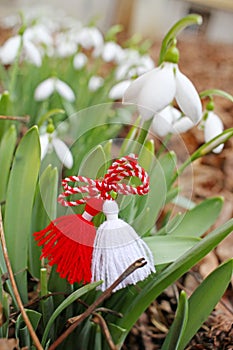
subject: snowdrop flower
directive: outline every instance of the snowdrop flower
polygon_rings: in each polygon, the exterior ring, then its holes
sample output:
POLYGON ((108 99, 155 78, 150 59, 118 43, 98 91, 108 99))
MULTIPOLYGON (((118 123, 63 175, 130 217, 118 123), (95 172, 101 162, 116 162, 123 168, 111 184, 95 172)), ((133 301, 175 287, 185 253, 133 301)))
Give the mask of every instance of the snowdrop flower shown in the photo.
POLYGON ((159 67, 155 68, 139 77, 129 86, 124 95, 123 102, 126 103, 136 104, 144 120, 150 119, 155 114, 159 112, 171 103, 175 97, 180 108, 185 115, 190 118, 193 123, 198 123, 202 116, 202 105, 198 94, 193 84, 179 69, 177 63, 167 62, 163 62, 159 67))
POLYGON ((26 57, 24 58, 33 64, 38 67, 40 67, 42 63, 42 59, 41 54, 37 47, 29 40, 23 36, 17 35, 16 36, 9 38, 3 45, 0 49, 0 60, 3 65, 12 64, 15 60, 17 56, 19 49, 20 49, 21 41, 22 39, 22 48, 21 57, 26 57))
POLYGON ((114 100, 118 100, 122 99, 123 96, 126 90, 130 85, 133 82, 130 80, 125 80, 118 83, 111 88, 109 92, 109 98, 114 100))
MULTIPOLYGON (((224 127, 222 122, 220 118, 213 112, 212 111, 208 111, 208 114, 206 119, 204 122, 204 134, 205 142, 207 142, 223 132, 224 127)), ((217 154, 221 152, 224 146, 224 144, 221 144, 214 149, 211 151, 217 154)))
POLYGON ((57 156, 64 166, 69 169, 72 168, 73 164, 73 158, 72 154, 67 146, 62 140, 57 137, 55 132, 49 133, 48 132, 40 136, 41 156, 41 160, 45 159, 46 154, 50 153, 54 150, 57 156))
POLYGON ((34 26, 26 29, 23 36, 25 37, 23 38, 32 42, 37 45, 41 45, 50 46, 53 44, 53 40, 51 32, 48 29, 45 25, 41 24, 38 24, 34 26))
POLYGON ((69 35, 69 33, 63 34, 65 33, 58 33, 55 38, 55 56, 63 58, 68 57, 74 54, 77 50, 77 44, 74 40, 73 41, 69 35))
POLYGON ((148 55, 140 55, 139 52, 133 49, 125 49, 124 51, 124 55, 119 63, 119 65, 116 70, 115 77, 116 75, 116 80, 122 80, 126 78, 131 78, 137 76, 139 76, 153 69, 154 67, 154 63, 150 56, 148 55))
POLYGON ((88 86, 89 90, 93 92, 98 90, 99 88, 103 86, 104 82, 104 78, 103 78, 99 76, 92 76, 89 81, 88 84, 88 86))
POLYGON ((37 87, 34 93, 34 99, 37 101, 42 101, 48 98, 56 91, 60 96, 68 101, 73 102, 74 102, 75 98, 75 95, 73 91, 68 84, 61 80, 55 77, 51 77, 41 82, 37 87))
POLYGON ((77 35, 76 39, 78 44, 80 44, 83 48, 88 50, 93 48, 94 49, 93 53, 94 57, 97 57, 101 52, 103 45, 104 41, 102 33, 95 27, 83 27, 77 35))
POLYGON ((74 69, 79 70, 81 70, 86 64, 88 60, 87 56, 84 53, 80 52, 78 53, 74 56, 73 63, 74 69))
POLYGON ((169 105, 169 106, 165 107, 164 109, 154 116, 152 123, 152 129, 154 133, 160 137, 163 137, 170 133, 182 133, 187 131, 193 127, 194 123, 186 116, 182 116, 182 113, 177 109, 169 105))
POLYGON ((105 43, 102 50, 102 57, 105 62, 119 62, 123 59, 124 55, 125 57, 124 52, 121 46, 115 42, 111 41, 109 41, 105 43))

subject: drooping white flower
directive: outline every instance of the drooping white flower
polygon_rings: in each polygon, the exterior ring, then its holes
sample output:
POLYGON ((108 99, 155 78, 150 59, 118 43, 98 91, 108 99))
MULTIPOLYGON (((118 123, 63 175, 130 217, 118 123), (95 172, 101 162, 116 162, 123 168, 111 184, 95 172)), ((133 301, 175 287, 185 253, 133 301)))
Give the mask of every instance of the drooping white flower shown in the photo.
MULTIPOLYGON (((204 122, 204 134, 205 142, 207 142, 223 132, 224 128, 223 124, 221 120, 214 112, 210 111, 209 110, 207 118, 204 122)), ((221 144, 214 149, 211 151, 217 154, 221 152, 224 146, 224 144, 221 144)))
POLYGON ((92 76, 89 81, 88 84, 88 86, 89 90, 93 92, 98 90, 99 88, 103 86, 104 82, 104 78, 99 76, 92 76))
POLYGON ((76 39, 77 43, 83 47, 83 48, 88 50, 90 49, 94 49, 93 52, 94 57, 96 57, 101 53, 104 41, 103 36, 99 29, 95 27, 83 27, 77 34, 76 39))
POLYGON ((102 57, 105 62, 120 62, 125 55, 124 56, 124 52, 121 46, 115 42, 113 41, 109 41, 105 43, 102 50, 102 57))
POLYGON ((73 156, 68 147, 62 140, 57 137, 55 132, 51 133, 46 133, 40 136, 41 155, 41 159, 42 161, 45 157, 47 153, 51 153, 54 150, 57 156, 61 162, 65 167, 69 169, 72 168, 73 164, 73 156))
POLYGON ((55 56, 63 58, 72 56, 77 50, 77 43, 73 40, 69 34, 69 32, 65 33, 57 33, 55 37, 54 46, 55 46, 54 50, 55 56))
POLYGON ((68 84, 61 80, 55 77, 50 77, 39 84, 35 90, 34 95, 34 99, 37 101, 42 101, 50 97, 55 91, 63 98, 71 102, 75 101, 75 95, 73 91, 68 84))
POLYGON ((175 97, 180 108, 185 115, 190 118, 193 123, 198 123, 202 116, 202 105, 198 94, 192 82, 183 74, 179 70, 178 65, 174 63, 164 62, 161 66, 155 68, 139 77, 129 86, 124 95, 123 102, 137 105, 140 112, 144 120, 151 118, 155 114, 159 112, 171 103, 175 97))
POLYGON ((25 36, 21 37, 20 35, 16 35, 16 36, 9 38, 3 45, 0 49, 0 59, 1 63, 5 65, 9 64, 13 64, 18 54, 19 48, 20 50, 21 41, 22 39, 22 44, 21 59, 23 58, 38 67, 40 67, 42 63, 42 56, 40 52, 33 42, 24 37, 25 36))
POLYGON ((140 55, 140 54, 137 50, 133 49, 125 49, 122 56, 118 63, 118 67, 117 67, 115 75, 117 81, 118 80, 129 79, 136 76, 139 76, 153 69, 154 67, 154 63, 152 59, 149 55, 140 55))
POLYGON ((125 80, 118 83, 111 88, 109 92, 109 98, 113 99, 114 100, 118 100, 122 99, 123 96, 126 90, 130 85, 132 81, 133 80, 125 80))
POLYGON ((74 69, 79 70, 81 70, 86 64, 88 60, 87 56, 84 53, 80 52, 78 53, 74 56, 73 63, 74 69))
POLYGON ((182 116, 182 113, 177 109, 169 105, 169 106, 165 107, 164 109, 154 116, 151 127, 153 132, 157 135, 161 137, 163 137, 170 133, 174 134, 175 133, 182 133, 187 131, 193 127, 194 123, 186 116, 182 116))
POLYGON ((53 43, 53 39, 52 34, 48 27, 45 25, 41 23, 33 26, 26 29, 23 35, 25 39, 30 41, 34 43, 36 45, 43 46, 41 45, 47 46, 51 46, 53 43))

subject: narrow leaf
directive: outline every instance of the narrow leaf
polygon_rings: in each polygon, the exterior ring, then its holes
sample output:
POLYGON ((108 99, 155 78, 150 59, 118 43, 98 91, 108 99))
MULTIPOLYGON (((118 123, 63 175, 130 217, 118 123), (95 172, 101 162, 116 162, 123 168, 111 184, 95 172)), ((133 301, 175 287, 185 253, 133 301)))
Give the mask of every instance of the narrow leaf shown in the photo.
POLYGON ((167 233, 171 235, 176 235, 181 236, 181 235, 193 237, 199 237, 209 229, 211 225, 213 225, 219 215, 223 205, 223 197, 212 197, 214 198, 209 198, 203 201, 192 209, 184 214, 180 216, 179 220, 175 226, 167 224, 167 233), (192 222, 192 225, 189 223, 192 222))
POLYGON ((154 257, 155 265, 164 264, 170 263, 178 259, 183 254, 192 247, 200 241, 200 239, 195 237, 175 236, 160 236, 156 235, 152 236, 143 238, 149 247, 154 257))
POLYGON ((223 294, 227 288, 231 280, 233 269, 233 259, 230 259, 222 264, 217 268, 209 275, 206 278, 194 292, 191 296, 188 301, 189 307, 189 313, 186 327, 182 337, 179 345, 178 350, 183 350, 188 343, 207 318, 221 298, 223 294))
POLYGON ((4 225, 7 246, 9 256, 15 276, 16 280, 23 302, 27 302, 27 276, 28 254, 28 239, 30 232, 32 208, 40 164, 40 147, 37 127, 32 127, 24 136, 20 142, 15 155, 10 176, 6 198, 4 225))
POLYGON ((71 304, 74 302, 83 295, 94 289, 103 282, 101 281, 97 282, 95 282, 91 284, 86 285, 80 288, 67 297, 57 308, 52 315, 48 322, 43 334, 42 343, 43 347, 46 344, 49 331, 53 323, 60 313, 71 304))
POLYGON ((13 125, 4 133, 0 146, 0 166, 1 170, 0 183, 0 202, 4 201, 5 199, 7 187, 8 180, 14 152, 16 144, 17 135, 16 134, 16 130, 14 125, 13 125))
POLYGON ((162 346, 161 350, 177 350, 179 345, 180 339, 184 333, 187 322, 188 316, 188 302, 186 294, 183 290, 180 294, 180 296, 175 318, 171 327, 162 346))

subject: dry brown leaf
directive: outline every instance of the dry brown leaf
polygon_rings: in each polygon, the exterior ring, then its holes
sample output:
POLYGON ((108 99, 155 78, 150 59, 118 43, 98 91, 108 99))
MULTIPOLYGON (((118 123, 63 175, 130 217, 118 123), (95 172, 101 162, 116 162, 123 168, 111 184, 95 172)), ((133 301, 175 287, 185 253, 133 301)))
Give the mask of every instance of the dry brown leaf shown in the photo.
POLYGON ((200 263, 199 268, 199 272, 203 278, 203 279, 207 276, 215 269, 219 266, 219 263, 215 253, 212 251, 204 257, 200 263))
POLYGON ((2 338, 4 339, 0 339, 0 349, 3 350, 19 350, 18 344, 18 340, 16 339, 8 339, 2 338))

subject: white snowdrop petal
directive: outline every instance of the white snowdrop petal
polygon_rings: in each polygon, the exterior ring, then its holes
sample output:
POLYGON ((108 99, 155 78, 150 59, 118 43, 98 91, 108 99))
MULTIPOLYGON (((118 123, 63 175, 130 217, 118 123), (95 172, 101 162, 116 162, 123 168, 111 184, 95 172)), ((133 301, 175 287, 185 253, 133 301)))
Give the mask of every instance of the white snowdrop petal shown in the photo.
POLYGON ((26 58, 33 64, 38 67, 40 67, 42 64, 42 59, 40 51, 37 48, 33 43, 27 40, 25 40, 23 44, 23 46, 25 53, 26 58))
POLYGON ((59 80, 61 79, 56 79, 55 84, 55 88, 59 95, 68 101, 73 102, 75 99, 75 95, 73 91, 69 85, 63 81, 59 80))
POLYGON ((191 121, 189 117, 185 116, 182 117, 174 122, 173 126, 174 130, 173 133, 183 133, 191 129, 195 124, 191 121))
POLYGON ((19 50, 21 38, 19 35, 18 35, 8 39, 1 48, 0 57, 2 64, 12 64, 14 61, 17 55, 18 50, 19 50))
MULTIPOLYGON (((205 142, 207 142, 223 132, 224 128, 223 124, 221 120, 215 113, 211 112, 209 112, 207 120, 205 121, 204 128, 204 134, 205 142)), ((224 146, 224 144, 222 144, 211 150, 215 153, 220 153, 222 150, 224 146)))
POLYGON ((169 122, 172 124, 173 123, 180 118, 182 114, 178 109, 173 107, 174 106, 169 105, 159 112, 159 116, 160 115, 164 118, 169 122))
POLYGON ((47 133, 42 135, 41 135, 39 139, 40 139, 41 155, 41 160, 43 160, 48 151, 49 145, 49 137, 47 133))
POLYGON ((160 114, 156 114, 153 119, 151 127, 151 129, 157 136, 162 137, 166 136, 168 134, 172 131, 172 125, 171 120, 169 120, 164 117, 160 114))
POLYGON ((129 87, 126 91, 124 95, 123 102, 128 103, 136 104, 144 120, 149 119, 153 114, 157 113, 167 106, 173 99, 175 95, 176 90, 175 79, 173 71, 173 64, 167 63, 144 74, 135 80, 129 87))
POLYGON ((73 61, 73 65, 76 70, 79 70, 83 68, 86 64, 88 60, 86 55, 83 53, 81 52, 77 54, 74 57, 73 61))
POLYGON ((104 82, 104 79, 102 77, 98 76, 92 76, 89 81, 88 83, 88 87, 90 91, 94 91, 93 92, 97 90, 102 86, 103 86, 104 82))
POLYGON ((177 66, 176 73, 176 93, 175 97, 179 106, 185 115, 189 117, 195 124, 199 122, 201 120, 202 114, 202 107, 200 98, 197 91, 194 86, 192 82, 182 73, 180 71, 177 66))
POLYGON ((116 43, 112 41, 108 41, 110 42, 105 43, 102 51, 102 57, 105 62, 117 61, 121 54, 121 50, 122 50, 120 46, 116 43))
POLYGON ((35 90, 34 95, 34 99, 37 101, 42 101, 46 99, 51 96, 55 89, 55 83, 54 78, 48 78, 40 83, 35 90))
POLYGON ((111 88, 109 94, 109 98, 114 99, 112 100, 117 100, 122 99, 123 95, 126 90, 130 85, 133 82, 130 80, 125 80, 118 83, 111 88))
POLYGON ((59 159, 65 167, 69 169, 72 168, 73 164, 73 156, 68 147, 63 141, 58 138, 54 137, 52 141, 53 146, 56 153, 59 159))

